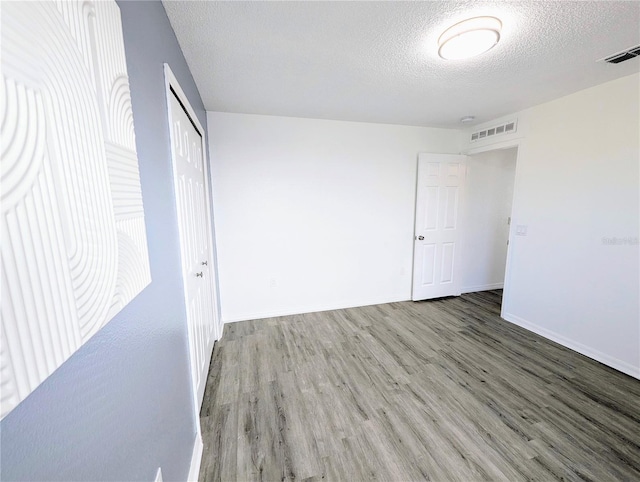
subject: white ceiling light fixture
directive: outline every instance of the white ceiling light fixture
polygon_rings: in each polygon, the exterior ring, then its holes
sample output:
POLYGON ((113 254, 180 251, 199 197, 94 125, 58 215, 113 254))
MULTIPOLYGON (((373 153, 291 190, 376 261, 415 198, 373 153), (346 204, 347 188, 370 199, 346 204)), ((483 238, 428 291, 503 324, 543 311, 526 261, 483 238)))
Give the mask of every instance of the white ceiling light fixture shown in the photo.
POLYGON ((502 23, 498 18, 487 16, 483 16, 465 20, 454 25, 445 30, 438 40, 438 53, 441 58, 448 60, 456 60, 470 58, 476 56, 489 50, 497 44, 500 39, 500 32, 502 27, 502 23))
POLYGON ((460 119, 461 124, 462 123, 465 124, 473 122, 475 120, 475 116, 465 116, 460 119))

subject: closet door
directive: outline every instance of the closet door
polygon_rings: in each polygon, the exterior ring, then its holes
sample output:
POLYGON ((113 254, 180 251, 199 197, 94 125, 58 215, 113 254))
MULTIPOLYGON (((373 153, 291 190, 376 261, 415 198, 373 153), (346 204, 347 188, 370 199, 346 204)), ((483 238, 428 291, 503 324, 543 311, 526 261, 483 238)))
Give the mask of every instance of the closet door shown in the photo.
POLYGON ((186 97, 178 97, 177 88, 173 87, 168 93, 175 189, 181 250, 181 254, 189 337, 192 380, 198 411, 202 401, 214 341, 221 335, 218 322, 216 300, 215 266, 213 256, 206 163, 202 129, 194 116, 190 114, 186 97))

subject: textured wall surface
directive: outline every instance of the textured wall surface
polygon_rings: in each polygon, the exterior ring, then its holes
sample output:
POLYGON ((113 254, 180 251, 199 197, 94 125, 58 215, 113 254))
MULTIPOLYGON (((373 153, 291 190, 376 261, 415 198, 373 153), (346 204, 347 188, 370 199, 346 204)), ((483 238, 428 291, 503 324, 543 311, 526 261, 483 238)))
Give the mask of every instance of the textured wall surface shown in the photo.
POLYGON ((159 2, 120 2, 130 84, 151 268, 152 283, 6 417, 1 422, 1 480, 20 480, 117 480, 122 481, 153 480, 158 467, 162 467, 164 480, 184 480, 187 476, 195 434, 188 361, 188 349, 170 154, 162 62, 168 62, 197 112, 200 122, 206 126, 206 118, 201 100, 162 6, 159 2))
POLYGON ((1 347, 2 379, 1 414, 5 415, 150 283, 147 243, 120 12, 115 0, 96 2, 9 2, 3 6, 2 27, 1 137, 2 141, 2 342, 1 347))

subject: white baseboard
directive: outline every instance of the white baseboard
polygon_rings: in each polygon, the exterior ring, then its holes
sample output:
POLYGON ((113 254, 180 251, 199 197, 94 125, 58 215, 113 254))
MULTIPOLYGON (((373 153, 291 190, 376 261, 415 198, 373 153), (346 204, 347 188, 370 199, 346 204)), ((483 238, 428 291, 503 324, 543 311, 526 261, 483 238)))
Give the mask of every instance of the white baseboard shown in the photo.
MULTIPOLYGON (((198 482, 198 478, 203 454, 203 443, 201 435, 199 430, 198 430, 195 438, 188 478, 187 481, 190 482, 198 482)), ((199 423, 199 420, 196 422, 199 423)))
POLYGON ((269 311, 261 311, 243 314, 239 314, 223 317, 223 323, 228 323, 277 317, 334 310, 351 308, 405 301, 410 301, 410 293, 400 295, 392 296, 388 298, 364 300, 314 306, 309 306, 269 311))
POLYGON ((497 283, 480 285, 463 287, 461 291, 463 294, 466 293, 483 291, 499 289, 503 289, 505 283, 497 283))
POLYGON ((640 367, 633 365, 592 348, 583 344, 570 339, 551 330, 539 326, 515 315, 504 312, 501 316, 506 320, 530 331, 542 336, 559 344, 626 374, 635 378, 640 379, 640 367))
MULTIPOLYGON (((506 320, 555 342, 635 378, 640 379, 640 367, 638 367, 563 336, 517 316, 504 311, 501 316, 506 320)), ((389 299, 371 300, 364 300, 359 303, 348 303, 329 306, 303 307, 293 309, 258 312, 224 318, 224 323, 252 320, 308 313, 350 308, 411 300, 407 295, 400 295, 389 299)), ((502 283, 470 287, 464 289, 462 293, 504 288, 502 283)))

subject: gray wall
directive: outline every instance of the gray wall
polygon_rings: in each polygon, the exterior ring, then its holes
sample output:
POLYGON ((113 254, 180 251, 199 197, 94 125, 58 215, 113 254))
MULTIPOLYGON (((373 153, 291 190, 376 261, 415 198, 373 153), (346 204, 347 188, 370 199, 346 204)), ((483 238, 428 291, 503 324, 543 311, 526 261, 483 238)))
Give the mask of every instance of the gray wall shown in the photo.
POLYGON ((120 1, 136 133, 151 266, 152 283, 121 312, 4 419, 0 425, 1 459, 0 480, 84 480, 152 481, 159 466, 165 481, 187 479, 195 431, 188 366, 188 342, 183 297, 164 85, 163 62, 169 63, 206 130, 206 115, 198 92, 161 3, 120 1))

